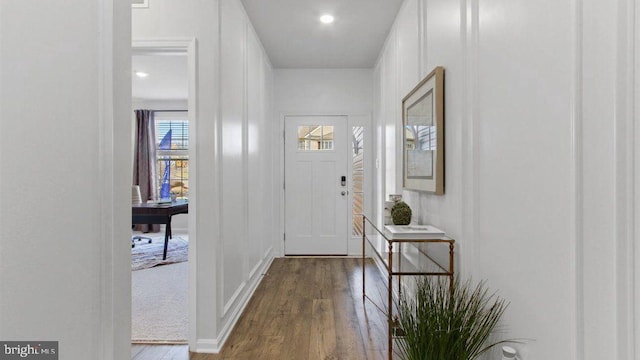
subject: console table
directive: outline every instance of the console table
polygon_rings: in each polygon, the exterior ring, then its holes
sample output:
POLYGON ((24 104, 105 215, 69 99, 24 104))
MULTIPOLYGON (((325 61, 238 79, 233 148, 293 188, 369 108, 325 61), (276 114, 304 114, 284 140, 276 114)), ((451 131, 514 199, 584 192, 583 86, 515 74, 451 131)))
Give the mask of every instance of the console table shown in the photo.
POLYGON ((363 215, 362 232, 362 272, 363 302, 369 300, 382 312, 388 316, 388 359, 392 360, 394 332, 393 299, 394 294, 393 283, 393 277, 397 277, 398 286, 396 295, 401 296, 402 290, 402 276, 447 276, 452 287, 454 279, 454 248, 455 240, 445 236, 441 236, 437 238, 421 238, 414 236, 409 236, 401 238, 395 238, 384 231, 379 230, 367 217, 363 215), (367 242, 373 250, 373 253, 377 258, 387 274, 388 288, 386 311, 367 295, 365 286, 366 246, 367 242))
POLYGON ((171 219, 173 215, 188 213, 188 200, 178 200, 168 203, 141 203, 132 205, 132 224, 165 224, 165 238, 163 256, 163 260, 166 260, 169 237, 172 237, 171 230, 171 219))

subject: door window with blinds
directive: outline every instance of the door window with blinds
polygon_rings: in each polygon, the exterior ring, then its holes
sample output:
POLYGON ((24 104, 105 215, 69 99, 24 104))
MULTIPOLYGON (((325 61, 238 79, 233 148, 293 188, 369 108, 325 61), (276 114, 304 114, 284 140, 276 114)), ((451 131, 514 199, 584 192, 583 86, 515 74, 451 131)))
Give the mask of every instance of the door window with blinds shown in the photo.
POLYGON ((167 198, 174 194, 178 198, 187 199, 189 192, 189 128, 188 115, 186 111, 154 111, 155 124, 158 183, 159 194, 161 198, 167 198))

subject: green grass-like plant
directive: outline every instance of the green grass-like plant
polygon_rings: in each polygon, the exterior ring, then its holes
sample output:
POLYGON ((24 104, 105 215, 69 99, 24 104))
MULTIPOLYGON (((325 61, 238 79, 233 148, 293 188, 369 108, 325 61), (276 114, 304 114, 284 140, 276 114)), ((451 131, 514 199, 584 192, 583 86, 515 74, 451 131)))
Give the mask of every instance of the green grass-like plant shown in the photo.
POLYGON ((398 312, 398 332, 402 334, 397 343, 396 349, 401 358, 407 360, 473 360, 494 346, 508 341, 489 342, 489 340, 500 318, 508 306, 504 300, 494 294, 489 294, 483 281, 473 287, 470 281, 461 282, 457 277, 451 287, 448 278, 429 279, 425 277, 416 281, 415 293, 410 297, 404 292, 400 297, 397 304, 398 312))

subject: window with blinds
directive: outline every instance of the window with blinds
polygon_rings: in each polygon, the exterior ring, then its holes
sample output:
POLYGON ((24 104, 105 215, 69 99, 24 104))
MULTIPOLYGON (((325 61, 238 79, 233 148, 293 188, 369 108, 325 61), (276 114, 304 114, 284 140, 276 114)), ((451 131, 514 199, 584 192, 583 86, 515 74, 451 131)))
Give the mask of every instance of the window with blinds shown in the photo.
POLYGON ((189 180, 189 125, 187 112, 167 112, 157 111, 154 113, 155 121, 157 166, 158 174, 158 188, 162 198, 162 189, 163 185, 167 180, 170 193, 176 194, 177 198, 188 198, 189 180))

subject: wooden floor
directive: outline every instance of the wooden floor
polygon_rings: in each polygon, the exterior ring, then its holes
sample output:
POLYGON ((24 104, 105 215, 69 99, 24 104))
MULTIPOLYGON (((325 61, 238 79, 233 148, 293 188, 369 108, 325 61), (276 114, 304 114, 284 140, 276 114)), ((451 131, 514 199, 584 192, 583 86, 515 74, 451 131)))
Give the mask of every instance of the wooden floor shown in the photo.
MULTIPOLYGON (((150 359, 240 360, 273 359, 283 360, 387 359, 386 317, 368 301, 363 306, 362 297, 362 283, 361 260, 352 258, 276 258, 245 309, 235 328, 219 354, 189 354, 187 345, 133 345, 131 358, 137 360, 150 359)), ((370 260, 367 266, 367 292, 370 297, 384 298, 386 293, 385 281, 370 260)))

